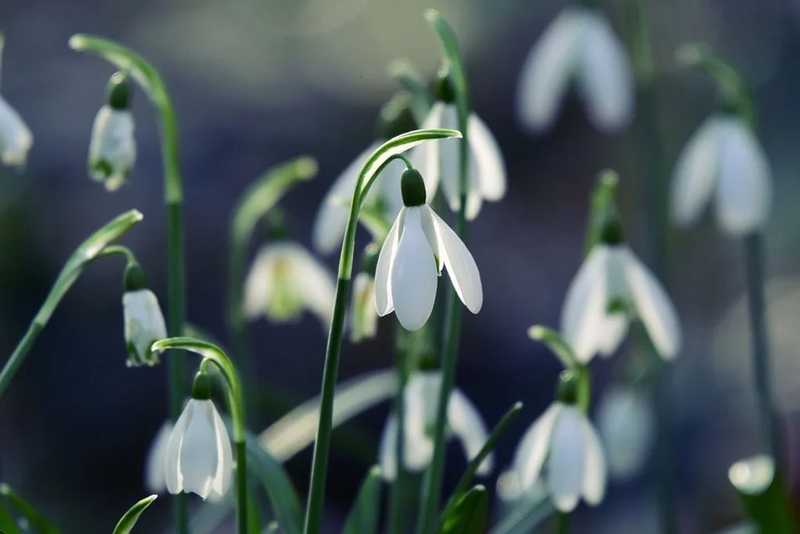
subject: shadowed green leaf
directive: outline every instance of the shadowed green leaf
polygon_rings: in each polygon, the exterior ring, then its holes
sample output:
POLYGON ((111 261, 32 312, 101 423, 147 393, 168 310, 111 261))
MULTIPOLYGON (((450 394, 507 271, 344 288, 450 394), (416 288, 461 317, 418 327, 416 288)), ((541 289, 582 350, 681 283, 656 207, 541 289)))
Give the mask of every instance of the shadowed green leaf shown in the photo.
POLYGON ((117 524, 112 534, 129 534, 132 530, 141 515, 156 499, 157 495, 153 494, 137 502, 123 515, 117 524))
POLYGON ((381 492, 381 469, 377 466, 373 466, 367 475, 361 487, 355 502, 348 516, 343 529, 343 534, 377 534, 378 530, 381 492))
POLYGON ((248 433, 246 443, 249 471, 261 482, 270 502, 272 510, 284 534, 297 534, 301 532, 303 515, 301 505, 294 488, 282 465, 273 457, 260 447, 255 437, 248 433))
POLYGON ((488 493, 485 487, 477 484, 460 498, 444 518, 440 534, 483 534, 487 531, 488 517, 488 493))

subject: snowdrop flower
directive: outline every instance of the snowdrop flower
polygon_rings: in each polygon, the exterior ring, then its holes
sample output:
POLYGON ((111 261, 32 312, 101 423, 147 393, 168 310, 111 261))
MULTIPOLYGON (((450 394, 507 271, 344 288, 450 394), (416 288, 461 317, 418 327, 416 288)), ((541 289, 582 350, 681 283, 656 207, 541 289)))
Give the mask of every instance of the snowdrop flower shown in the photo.
POLYGON ((145 468, 145 484, 147 489, 154 493, 162 493, 166 488, 164 460, 170 437, 173 429, 173 425, 171 421, 165 421, 154 438, 148 453, 145 468))
POLYGON ((612 386, 603 396, 598 407, 597 418, 598 426, 607 454, 609 471, 612 476, 619 479, 627 479, 638 473, 646 461, 655 437, 655 416, 647 398, 634 388, 626 386, 612 386))
POLYGON ((590 121, 598 130, 609 131, 618 130, 628 124, 632 117, 634 101, 632 72, 624 47, 612 30, 608 22, 599 10, 586 7, 570 7, 561 12, 545 31, 527 57, 520 79, 517 101, 518 113, 523 123, 534 132, 544 131, 552 125, 570 83, 574 80, 579 94, 586 106, 590 121))
MULTIPOLYGON (((404 420, 403 466, 412 471, 421 471, 430 464, 433 454, 434 443, 432 433, 435 421, 442 376, 440 370, 416 371, 411 375, 404 391, 403 401, 405 409, 404 420)), ((447 414, 448 435, 460 439, 466 457, 471 460, 478 454, 488 438, 487 430, 476 408, 460 390, 454 388, 448 401, 447 414)), ((383 476, 387 480, 392 480, 396 477, 397 469, 396 445, 398 428, 396 415, 392 414, 387 421, 381 440, 380 449, 380 458, 383 476)), ((490 455, 482 461, 477 474, 487 475, 491 472, 494 457, 490 455)))
POLYGON ((376 269, 375 282, 375 302, 378 315, 384 316, 394 311, 401 325, 408 330, 418 330, 425 324, 433 309, 437 286, 437 279, 442 267, 446 267, 455 291, 463 303, 472 313, 477 314, 482 306, 483 294, 479 271, 471 254, 458 236, 426 203, 425 185, 419 172, 409 168, 402 175, 402 195, 405 206, 398 214, 381 248, 376 269))
POLYGON ((232 449, 226 428, 210 397, 210 385, 208 376, 198 374, 193 387, 192 398, 187 402, 170 435, 164 457, 164 474, 168 491, 173 494, 193 492, 204 499, 219 500, 226 494, 230 486, 233 466, 232 449))
POLYGON ((306 249, 297 243, 282 240, 263 247, 258 254, 246 279, 245 286, 244 313, 249 318, 258 318, 264 313, 269 320, 276 322, 286 322, 298 319, 303 310, 308 310, 318 317, 325 329, 330 323, 335 291, 331 275, 306 249))
POLYGON ((664 290, 653 275, 624 243, 618 220, 607 223, 602 242, 593 247, 569 287, 561 317, 561 329, 565 338, 573 348, 579 362, 586 363, 598 352, 604 356, 609 356, 616 350, 626 335, 631 317, 636 317, 641 320, 656 350, 662 358, 671 359, 677 354, 681 344, 681 329, 673 306, 664 290))
MULTIPOLYGON (((475 113, 470 113, 467 123, 468 160, 468 184, 466 215, 470 221, 478 215, 483 201, 499 201, 506 193, 506 169, 498 144, 491 132, 485 124, 475 113)), ((460 190, 459 167, 461 139, 450 139, 435 143, 425 143, 415 148, 411 155, 412 160, 426 178, 426 185, 440 183, 451 210, 457 212, 460 208, 460 190)), ((459 129, 458 114, 448 77, 441 77, 439 81, 438 100, 432 107, 421 128, 442 128, 459 129)))
POLYGON ((353 294, 350 321, 351 325, 350 338, 353 343, 375 337, 377 330, 377 316, 374 304, 375 298, 375 271, 379 249, 375 243, 371 243, 365 250, 361 263, 361 271, 356 276, 353 283, 353 294))
POLYGON ((672 218, 678 225, 688 225, 696 220, 713 195, 718 223, 727 232, 734 235, 743 235, 756 231, 765 224, 771 203, 770 169, 765 155, 752 131, 743 119, 733 114, 719 114, 709 118, 690 139, 680 156, 675 170, 672 188, 672 218))
POLYGON ((134 136, 134 122, 129 108, 130 86, 125 76, 119 72, 114 74, 109 82, 108 103, 101 108, 96 117, 94 122, 89 150, 88 166, 91 177, 98 182, 102 182, 109 191, 116 190, 124 183, 134 164, 136 156, 136 146, 134 136))
POLYGON ((152 344, 156 341, 167 337, 165 322, 162 312, 155 294, 146 287, 144 273, 138 264, 132 263, 126 268, 125 279, 125 291, 123 298, 124 337, 128 354, 127 365, 131 367, 146 365, 151 366, 156 365, 159 361, 158 355, 151 350, 152 344))
POLYGON ((27 154, 31 147, 33 139, 31 132, 18 113, 0 96, 0 157, 5 165, 20 167, 26 164, 27 154))
POLYGON ((534 489, 541 476, 545 479, 545 485, 557 509, 562 512, 573 511, 581 497, 590 505, 597 505, 604 497, 606 482, 606 464, 600 441, 591 423, 580 409, 570 402, 560 400, 555 402, 535 421, 522 438, 515 454, 513 469, 523 490, 534 489))

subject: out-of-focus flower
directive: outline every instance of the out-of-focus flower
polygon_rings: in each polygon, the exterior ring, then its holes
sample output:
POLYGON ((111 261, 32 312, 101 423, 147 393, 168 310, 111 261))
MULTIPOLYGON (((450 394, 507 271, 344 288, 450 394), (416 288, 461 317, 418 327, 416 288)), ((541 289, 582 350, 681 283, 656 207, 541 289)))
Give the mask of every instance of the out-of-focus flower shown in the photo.
POLYGON ((585 103, 590 121, 597 128, 604 131, 619 130, 630 122, 634 107, 633 79, 627 54, 622 44, 614 33, 604 15, 598 9, 583 7, 569 7, 560 13, 546 30, 529 54, 522 71, 518 90, 517 105, 518 113, 523 123, 533 131, 538 132, 548 129, 553 122, 570 84, 574 79, 580 96, 585 103))
POLYGON ((394 311, 402 326, 408 330, 417 330, 425 324, 432 311, 436 293, 438 276, 442 267, 446 268, 457 294, 466 307, 473 313, 478 313, 482 305, 483 296, 480 275, 474 259, 459 237, 426 203, 425 185, 419 172, 410 168, 402 174, 402 195, 405 206, 398 214, 382 246, 377 263, 375 279, 375 298, 377 313, 382 317, 394 311))
POLYGON ((145 484, 147 489, 154 493, 162 493, 166 488, 165 471, 164 460, 171 433, 172 433, 173 425, 171 421, 165 421, 155 436, 148 452, 145 469, 145 484))
POLYGON ((598 428, 605 447, 610 475, 619 479, 627 479, 637 474, 643 466, 651 449, 655 435, 655 416, 647 398, 639 391, 632 387, 624 386, 612 386, 603 396, 598 406, 597 417, 598 428))
POLYGON ((597 505, 604 497, 606 482, 606 464, 601 443, 591 423, 578 407, 557 400, 536 420, 522 438, 515 454, 513 469, 516 479, 523 491, 535 486, 541 476, 545 479, 547 489, 558 511, 572 512, 581 497, 590 505, 597 505))
POLYGON ((682 152, 676 165, 672 187, 672 218, 677 224, 688 225, 696 220, 713 194, 717 221, 726 232, 735 235, 744 235, 762 228, 768 217, 771 200, 770 170, 765 154, 750 128, 741 117, 731 114, 722 114, 709 117, 688 142, 682 152))
POLYGON ((366 247, 362 257, 360 271, 354 278, 352 303, 350 321, 350 337, 353 344, 374 337, 377 331, 377 315, 375 307, 375 272, 379 251, 377 244, 372 243, 366 247))
MULTIPOLYGON (((420 471, 427 467, 432 459, 434 443, 431 431, 435 424, 438 399, 441 388, 442 376, 439 370, 433 371, 419 371, 412 374, 404 390, 404 402, 405 408, 404 421, 403 464, 406 469, 413 471, 420 471)), ((447 410, 447 425, 449 436, 460 439, 466 458, 471 459, 477 456, 489 435, 478 411, 461 391, 454 389, 449 398, 447 410)), ((380 457, 383 476, 388 480, 396 478, 397 468, 396 444, 397 440, 397 418, 393 413, 389 418, 383 432, 380 447, 380 457)), ((490 454, 481 464, 477 474, 486 475, 492 470, 493 458, 490 454)))
POLYGON ((21 167, 26 163, 27 158, 27 154, 32 145, 33 139, 31 132, 18 113, 0 96, 0 156, 5 165, 21 167))
POLYGON ((125 291, 123 298, 124 337, 128 354, 127 365, 131 367, 145 365, 151 366, 155 365, 160 361, 158 355, 151 351, 151 345, 156 341, 167 337, 165 321, 157 298, 153 292, 145 286, 144 274, 138 264, 132 264, 126 269, 125 278, 125 291))
POLYGON ((244 313, 249 318, 257 318, 263 314, 270 320, 276 322, 284 322, 296 320, 305 309, 317 316, 325 328, 330 324, 335 290, 331 275, 308 251, 299 244, 287 241, 279 241, 263 247, 258 254, 246 279, 245 286, 244 313))
POLYGON ((129 107, 131 90, 126 76, 120 73, 115 73, 109 82, 108 101, 99 111, 94 122, 89 150, 88 166, 91 177, 95 180, 104 184, 109 192, 118 189, 125 181, 133 167, 136 157, 136 145, 134 137, 134 122, 129 107))
POLYGON ((203 498, 221 499, 227 492, 230 486, 233 466, 232 449, 226 428, 211 399, 200 399, 192 398, 187 403, 170 435, 163 461, 166 485, 170 493, 192 492, 203 498))

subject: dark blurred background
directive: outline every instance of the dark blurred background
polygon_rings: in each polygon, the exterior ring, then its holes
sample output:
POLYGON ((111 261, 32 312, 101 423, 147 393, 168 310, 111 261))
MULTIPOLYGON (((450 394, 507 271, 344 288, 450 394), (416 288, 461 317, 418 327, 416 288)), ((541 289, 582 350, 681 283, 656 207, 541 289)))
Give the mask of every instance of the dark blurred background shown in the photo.
MULTIPOLYGON (((498 447, 498 472, 508 463, 523 429, 550 403, 558 362, 525 334, 533 322, 556 326, 564 293, 581 260, 588 196, 598 171, 611 166, 620 172, 624 221, 633 246, 647 258, 641 188, 651 176, 636 122, 624 133, 604 136, 589 125, 578 100, 569 98, 554 129, 536 138, 523 132, 513 112, 517 78, 528 50, 566 2, 403 1, 145 0, 134 2, 7 0, 0 7, 1 26, 6 36, 1 93, 34 131, 34 144, 24 173, 0 170, 0 354, 10 354, 69 254, 88 233, 127 208, 140 208, 146 219, 124 239, 140 257, 158 295, 165 296, 165 227, 157 118, 140 91, 134 100, 139 158, 129 184, 113 195, 87 178, 86 159, 91 123, 103 102, 109 64, 69 51, 66 40, 77 31, 107 36, 134 48, 158 66, 173 96, 179 118, 186 207, 189 319, 223 340, 228 221, 235 200, 251 180, 269 166, 304 153, 319 159, 319 177, 291 193, 284 202, 294 237, 308 245, 314 212, 331 181, 372 139, 377 111, 396 89, 385 70, 391 59, 408 58, 428 76, 438 67, 439 47, 422 14, 427 6, 440 9, 459 34, 471 84, 474 107, 498 138, 508 167, 509 192, 502 204, 487 204, 470 230, 469 245, 481 268, 486 298, 480 316, 465 315, 458 381, 491 424, 517 399, 527 404, 519 423, 498 447)), ((166 368, 128 369, 122 336, 121 269, 113 258, 93 265, 68 294, 0 404, 0 476, 70 532, 108 532, 128 505, 144 495, 143 468, 147 447, 166 416, 166 368)), ((658 75, 658 109, 664 153, 670 167, 689 135, 716 106, 715 88, 704 75, 677 70, 673 51, 685 41, 705 41, 738 66, 753 84, 760 121, 760 137, 772 164, 775 200, 767 237, 776 390, 789 427, 789 450, 796 451, 800 384, 797 318, 800 307, 800 226, 797 221, 800 105, 800 4, 787 1, 678 0, 648 3, 658 75)), ((734 460, 762 451, 756 429, 743 292, 742 245, 722 235, 709 217, 689 232, 670 231, 667 281, 682 320, 686 342, 672 375, 676 502, 682 532, 709 532, 733 523, 742 515, 726 474, 734 460)), ((325 334, 311 316, 297 324, 277 327, 260 320, 251 329, 261 383, 290 404, 318 394, 325 334)), ((653 472, 612 484, 601 508, 580 508, 577 521, 588 532, 652 532, 657 524, 653 472)), ((332 516, 344 513, 374 455, 387 409, 385 405, 346 425, 375 439, 351 452, 334 451, 328 506, 332 516)), ((344 348, 341 378, 392 365, 390 318, 375 341, 344 348)), ((619 373, 626 352, 595 365, 597 396, 619 373)), ((140 532, 159 531, 168 524, 170 508, 165 498, 143 517, 140 532)), ((298 490, 305 491, 311 455, 308 449, 287 464, 298 490)), ((601 2, 619 34, 625 31, 622 0, 601 2)), ((454 448, 447 473, 456 477, 464 462, 454 448)), ((283 412, 280 407, 251 426, 260 431, 283 412)))

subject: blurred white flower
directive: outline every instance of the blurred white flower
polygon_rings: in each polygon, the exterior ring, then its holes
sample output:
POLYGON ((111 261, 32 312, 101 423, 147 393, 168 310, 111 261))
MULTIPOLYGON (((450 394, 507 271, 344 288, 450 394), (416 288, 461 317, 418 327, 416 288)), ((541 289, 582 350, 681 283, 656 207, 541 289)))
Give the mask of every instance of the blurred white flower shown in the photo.
POLYGON ((93 179, 104 184, 107 190, 112 191, 118 189, 125 181, 133 167, 136 156, 136 145, 134 137, 134 122, 129 109, 117 109, 105 104, 99 111, 94 121, 89 150, 89 172, 93 179))
POLYGON ((586 363, 598 352, 604 356, 610 355, 617 349, 627 332, 631 317, 639 317, 657 351, 662 358, 671 359, 677 354, 681 344, 681 329, 673 306, 664 290, 654 276, 638 259, 626 245, 601 243, 593 247, 569 287, 561 317, 561 330, 581 363, 586 363))
POLYGON ((639 473, 648 457, 655 437, 655 416, 648 400, 643 393, 632 387, 624 386, 612 386, 605 392, 598 406, 597 417, 598 428, 604 444, 611 476, 618 479, 627 479, 639 473))
POLYGON ((408 330, 417 330, 425 324, 432 311, 436 294, 438 276, 442 267, 446 268, 457 294, 466 307, 473 313, 477 314, 482 306, 483 295, 479 271, 471 254, 458 236, 425 202, 426 197, 424 183, 416 170, 408 170, 403 173, 402 187, 405 206, 398 214, 381 248, 376 269, 375 282, 375 301, 378 315, 385 316, 394 310, 401 325, 408 330))
POLYGON ((365 272, 359 272, 355 278, 353 285, 353 291, 351 315, 351 324, 350 337, 352 342, 355 343, 374 337, 377 330, 377 316, 374 304, 375 298, 375 282, 374 277, 365 272))
MULTIPOLYGON (((478 214, 483 200, 498 201, 506 194, 506 174, 505 165, 497 142, 487 126, 475 113, 470 113, 467 124, 468 160, 468 187, 466 217, 472 221, 478 214)), ((450 209, 457 212, 460 208, 459 156, 461 139, 448 139, 435 143, 425 143, 415 148, 411 155, 411 160, 425 178, 429 193, 432 199, 437 184, 441 184, 450 209)), ((455 104, 438 101, 432 107, 421 128, 442 128, 459 129, 457 110, 455 104)))
POLYGON ((569 7, 562 11, 546 30, 527 57, 520 79, 517 100, 518 113, 523 123, 536 133, 551 127, 569 85, 574 79, 580 96, 585 103, 590 121, 597 128, 604 131, 619 130, 630 122, 634 107, 633 79, 627 53, 603 14, 597 9, 582 7, 569 7))
POLYGON ((249 318, 256 318, 264 314, 270 320, 276 322, 285 322, 297 319, 305 308, 318 317, 325 329, 330 323, 335 291, 333 280, 328 271, 307 250, 297 243, 285 241, 279 241, 262 247, 249 272, 245 284, 244 313, 249 318))
POLYGON ((0 155, 2 162, 6 165, 19 167, 25 165, 27 159, 27 155, 32 145, 33 139, 31 132, 18 113, 0 96, 0 155))
POLYGON ((170 436, 164 458, 164 473, 167 489, 173 494, 194 492, 205 500, 210 497, 215 500, 222 498, 230 487, 233 465, 231 444, 224 424, 212 401, 208 399, 203 400, 192 398, 187 403, 170 436))
MULTIPOLYGON (((403 464, 406 469, 413 471, 424 470, 431 462, 434 446, 432 432, 435 422, 442 377, 441 372, 437 371, 419 371, 412 374, 404 391, 404 424, 403 464)), ((447 410, 447 428, 450 437, 459 438, 467 459, 472 459, 478 454, 488 438, 487 430, 476 408, 460 390, 454 388, 449 398, 447 410)), ((396 414, 391 414, 388 419, 382 435, 380 447, 380 457, 382 472, 386 480, 392 480, 396 477, 397 469, 396 445, 398 428, 396 414)), ((488 475, 492 468, 494 458, 490 455, 482 461, 477 474, 488 475)))
POLYGON ((145 468, 145 486, 150 492, 157 493, 162 493, 166 488, 165 471, 164 460, 171 433, 173 428, 171 421, 165 421, 155 436, 148 452, 145 468))
POLYGON ((162 312, 155 294, 150 289, 143 288, 139 289, 126 291, 123 296, 124 335, 128 354, 127 366, 156 365, 159 361, 158 355, 150 350, 151 345, 156 341, 167 337, 165 322, 162 312))
POLYGON ((595 505, 603 500, 606 483, 606 464, 600 441, 592 425, 582 411, 575 406, 556 401, 535 421, 522 438, 515 453, 513 469, 523 491, 534 488, 541 477, 545 479, 547 489, 558 511, 572 512, 581 497, 590 505, 595 505))
POLYGON ((696 220, 714 194, 716 215, 719 224, 727 232, 734 235, 744 235, 757 230, 765 224, 771 203, 770 169, 765 154, 748 125, 739 117, 732 115, 717 115, 709 118, 690 139, 682 152, 676 165, 672 187, 672 218, 677 224, 688 225, 696 220))

